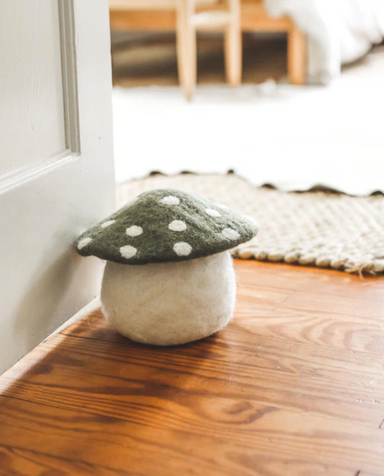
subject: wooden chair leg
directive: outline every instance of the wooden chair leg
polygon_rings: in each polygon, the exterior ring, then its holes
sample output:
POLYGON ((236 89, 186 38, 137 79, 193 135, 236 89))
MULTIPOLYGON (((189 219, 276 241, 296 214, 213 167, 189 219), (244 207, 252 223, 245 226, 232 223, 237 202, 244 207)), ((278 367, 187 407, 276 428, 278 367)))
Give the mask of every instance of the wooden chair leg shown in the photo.
POLYGON ((224 47, 225 55, 225 65, 227 82, 234 87, 239 85, 241 81, 242 71, 242 37, 240 19, 240 0, 227 0, 230 16, 229 24, 224 34, 225 49, 224 47))
POLYGON ((302 85, 306 84, 307 70, 307 47, 306 36, 295 26, 293 26, 288 35, 288 74, 290 83, 296 85, 302 85))
POLYGON ((185 62, 185 53, 184 51, 185 47, 184 30, 184 26, 180 23, 182 23, 181 17, 181 13, 182 12, 178 11, 177 21, 176 36, 176 46, 177 58, 178 78, 180 86, 184 88, 184 84, 185 80, 184 77, 186 73, 185 70, 186 67, 185 62))
POLYGON ((195 0, 178 0, 177 29, 177 56, 179 76, 179 80, 184 90, 187 100, 191 100, 196 86, 197 74, 197 62, 196 39, 196 30, 193 23, 193 17, 195 13, 195 0))

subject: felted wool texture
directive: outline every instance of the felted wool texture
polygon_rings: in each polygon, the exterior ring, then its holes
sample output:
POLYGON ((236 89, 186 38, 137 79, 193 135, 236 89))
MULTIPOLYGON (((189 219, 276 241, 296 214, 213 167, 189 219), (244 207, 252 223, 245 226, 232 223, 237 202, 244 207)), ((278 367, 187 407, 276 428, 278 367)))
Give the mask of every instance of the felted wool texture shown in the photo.
POLYGON ((234 309, 236 289, 235 277, 232 260, 228 251, 208 257, 173 263, 149 264, 142 266, 129 266, 111 262, 106 263, 102 284, 101 295, 102 311, 109 324, 120 333, 138 342, 157 345, 177 345, 200 339, 210 335, 224 327, 230 320, 234 309))
POLYGON ((143 193, 118 211, 81 235, 77 242, 77 251, 84 256, 93 255, 102 259, 124 264, 137 264, 171 262, 189 260, 207 256, 229 250, 254 237, 259 229, 253 219, 248 218, 221 205, 212 202, 204 198, 173 189, 163 189, 143 193))

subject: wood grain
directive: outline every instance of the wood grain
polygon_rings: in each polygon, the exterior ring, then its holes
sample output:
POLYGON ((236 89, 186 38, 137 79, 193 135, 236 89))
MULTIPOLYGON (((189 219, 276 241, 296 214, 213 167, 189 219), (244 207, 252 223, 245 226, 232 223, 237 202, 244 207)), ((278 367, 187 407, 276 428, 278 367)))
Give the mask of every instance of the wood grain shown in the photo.
MULTIPOLYGON (((177 1, 169 2, 152 2, 152 5, 143 6, 141 0, 134 5, 132 1, 126 2, 122 5, 117 4, 112 0, 110 3, 110 23, 111 29, 164 30, 175 30, 177 21, 176 16, 176 11, 177 1)), ((241 25, 242 31, 266 31, 270 32, 277 31, 287 32, 295 28, 292 22, 288 17, 278 18, 273 18, 269 16, 261 1, 257 0, 241 0, 241 25)), ((216 2, 210 2, 211 6, 205 2, 203 6, 203 11, 215 10, 217 7, 216 2)), ((198 11, 200 11, 202 6, 198 4, 198 11)))
POLYGON ((301 32, 297 26, 293 25, 288 35, 288 74, 291 84, 300 85, 306 84, 307 76, 307 40, 306 35, 301 32))
POLYGON ((384 417, 384 359, 383 355, 384 279, 363 280, 337 272, 251 262, 236 262, 239 291, 234 321, 226 329, 207 339, 184 346, 157 348, 133 343, 109 329, 98 310, 41 344, 0 378, 0 475, 32 476, 93 475, 149 475, 299 476, 318 475, 345 476, 379 476, 384 463, 384 431, 381 427, 384 417))
POLYGON ((332 348, 343 349, 353 352, 361 352, 376 353, 384 356, 384 323, 379 319, 341 314, 333 312, 308 309, 294 309, 283 305, 272 311, 267 311, 255 309, 251 310, 244 307, 237 306, 237 324, 249 332, 262 336, 293 342, 315 344, 332 348))

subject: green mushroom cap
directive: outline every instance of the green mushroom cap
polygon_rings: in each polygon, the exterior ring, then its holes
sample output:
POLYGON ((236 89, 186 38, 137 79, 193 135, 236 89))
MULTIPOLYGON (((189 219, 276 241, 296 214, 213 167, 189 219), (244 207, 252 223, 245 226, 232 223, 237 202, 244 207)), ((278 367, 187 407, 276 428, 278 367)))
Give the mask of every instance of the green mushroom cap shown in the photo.
POLYGON ((175 262, 199 258, 225 251, 251 239, 258 233, 258 227, 254 221, 237 213, 222 205, 216 204, 198 196, 172 189, 162 189, 143 193, 105 220, 89 229, 79 237, 76 244, 77 252, 83 256, 96 256, 102 259, 124 264, 138 265, 150 263, 175 262))

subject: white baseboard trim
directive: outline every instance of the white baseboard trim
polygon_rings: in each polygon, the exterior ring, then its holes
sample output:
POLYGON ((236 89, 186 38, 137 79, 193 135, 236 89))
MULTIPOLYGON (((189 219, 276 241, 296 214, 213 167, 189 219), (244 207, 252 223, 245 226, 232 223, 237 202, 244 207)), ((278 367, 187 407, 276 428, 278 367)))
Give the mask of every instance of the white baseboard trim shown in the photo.
POLYGON ((45 341, 56 334, 60 332, 64 329, 68 327, 70 325, 78 321, 92 312, 101 307, 100 297, 97 297, 94 299, 89 303, 77 312, 77 313, 64 323, 44 340, 45 341))

